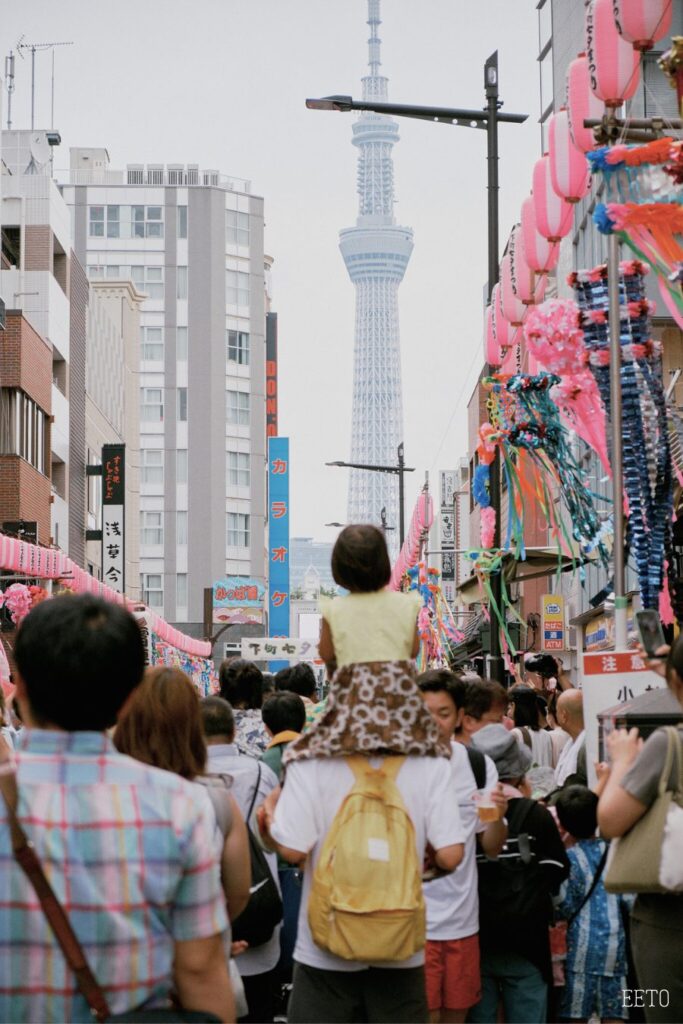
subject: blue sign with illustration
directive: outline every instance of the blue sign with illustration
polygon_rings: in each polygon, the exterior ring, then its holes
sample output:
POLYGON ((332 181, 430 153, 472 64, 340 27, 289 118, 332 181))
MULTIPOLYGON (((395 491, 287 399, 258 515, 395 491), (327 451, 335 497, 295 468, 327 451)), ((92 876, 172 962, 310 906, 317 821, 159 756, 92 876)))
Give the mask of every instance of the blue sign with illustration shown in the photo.
MULTIPOLYGON (((288 637, 290 626, 289 497, 289 439, 285 437, 269 437, 268 442, 268 508, 269 540, 269 636, 274 637, 288 637)), ((270 671, 277 671, 289 663, 284 661, 269 662, 270 671)))

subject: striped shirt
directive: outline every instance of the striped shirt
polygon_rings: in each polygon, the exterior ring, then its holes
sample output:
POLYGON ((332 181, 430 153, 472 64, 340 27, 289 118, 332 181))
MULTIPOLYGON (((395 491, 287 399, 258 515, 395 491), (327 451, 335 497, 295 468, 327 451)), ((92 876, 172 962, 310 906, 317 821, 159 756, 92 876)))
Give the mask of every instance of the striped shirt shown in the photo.
MULTIPOLYGON (((143 764, 118 753, 102 733, 23 730, 17 754, 19 797, 18 815, 67 914, 114 1014, 139 1006, 164 1005, 171 991, 174 942, 204 938, 223 932, 227 924, 215 844, 215 823, 210 802, 197 799, 197 787, 177 776, 143 764)), ((92 1018, 29 883, 13 859, 4 805, 0 803, 0 1020, 16 1022, 91 1022, 92 1018)))

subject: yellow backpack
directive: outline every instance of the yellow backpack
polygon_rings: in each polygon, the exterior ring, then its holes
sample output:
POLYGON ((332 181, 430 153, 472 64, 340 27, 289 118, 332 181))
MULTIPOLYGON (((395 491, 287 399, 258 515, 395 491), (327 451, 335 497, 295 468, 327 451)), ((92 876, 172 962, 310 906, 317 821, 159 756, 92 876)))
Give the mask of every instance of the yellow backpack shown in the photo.
POLYGON ((339 810, 324 843, 314 874, 309 901, 308 918, 313 938, 318 946, 344 959, 364 962, 402 961, 422 949, 425 943, 425 912, 421 880, 421 868, 416 851, 415 830, 395 781, 405 757, 387 757, 378 769, 372 768, 367 757, 357 755, 345 759, 355 776, 355 783, 339 810))

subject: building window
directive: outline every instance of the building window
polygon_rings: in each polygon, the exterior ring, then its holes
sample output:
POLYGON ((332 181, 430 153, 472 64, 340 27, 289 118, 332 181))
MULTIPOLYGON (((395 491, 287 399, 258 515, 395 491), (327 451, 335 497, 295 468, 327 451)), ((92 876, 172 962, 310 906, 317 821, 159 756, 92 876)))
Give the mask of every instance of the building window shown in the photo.
POLYGON ((163 584, 161 574, 142 574, 141 580, 142 586, 142 600, 149 608, 159 608, 163 607, 163 584))
POLYGON ((240 513, 227 513, 227 543, 228 547, 235 547, 248 548, 250 544, 250 532, 249 515, 240 513))
POLYGON ((236 245, 249 246, 249 214, 230 210, 226 210, 226 243, 229 245, 236 245))
POLYGON ((249 334, 245 332, 226 330, 227 340, 227 360, 242 365, 249 365, 249 334))
POLYGON ((19 456, 43 474, 47 475, 46 436, 48 419, 43 410, 22 391, 3 387, 0 391, 0 454, 19 456))
POLYGON ((188 515, 187 511, 178 511, 176 514, 177 518, 176 529, 176 540, 177 546, 187 546, 188 542, 188 515))
POLYGON ((249 274, 244 272, 231 270, 226 270, 226 303, 230 305, 234 305, 249 306, 249 274))
POLYGON ((131 206, 131 238, 163 238, 163 208, 159 206, 131 206))
POLYGON ((107 211, 107 238, 120 238, 120 207, 117 205, 108 205, 106 209, 107 211))
POLYGON ((140 541, 141 545, 158 546, 163 545, 163 512, 159 511, 141 511, 140 515, 141 519, 141 524, 140 541))
POLYGON ((141 403, 140 420, 146 422, 163 422, 163 390, 155 388, 141 388, 141 403))
POLYGON ((177 417, 179 422, 187 422, 187 388, 182 387, 177 389, 177 417))
POLYGON ((180 239, 187 239, 188 235, 188 209, 186 205, 177 206, 177 237, 180 239))
POLYGON ((176 577, 176 604, 178 608, 186 609, 188 605, 188 575, 184 573, 179 573, 176 577))
POLYGON ((187 362, 188 358, 188 329, 186 326, 176 327, 176 357, 178 361, 187 362))
POLYGON ((248 392, 229 390, 226 393, 226 414, 227 422, 234 425, 244 426, 248 426, 250 422, 250 397, 248 392))
POLYGON ((188 296, 188 266, 177 266, 177 300, 187 300, 188 296))
POLYGON ((131 266, 131 277, 133 282, 138 290, 146 294, 152 300, 164 300, 164 291, 163 268, 151 266, 131 266))
POLYGON ((176 483, 180 485, 186 485, 188 482, 188 453, 187 449, 178 449, 176 453, 176 483))
POLYGON ((228 485, 232 486, 249 487, 250 483, 250 458, 249 454, 240 452, 228 451, 226 455, 227 481, 228 485))
POLYGON ((164 358, 163 328, 142 326, 140 329, 141 335, 141 360, 146 361, 162 362, 164 358))
POLYGON ((162 449, 143 449, 141 452, 141 484, 148 484, 163 485, 164 481, 164 453, 162 449))
POLYGON ((91 206, 89 209, 89 237, 104 237, 105 210, 104 206, 91 206))

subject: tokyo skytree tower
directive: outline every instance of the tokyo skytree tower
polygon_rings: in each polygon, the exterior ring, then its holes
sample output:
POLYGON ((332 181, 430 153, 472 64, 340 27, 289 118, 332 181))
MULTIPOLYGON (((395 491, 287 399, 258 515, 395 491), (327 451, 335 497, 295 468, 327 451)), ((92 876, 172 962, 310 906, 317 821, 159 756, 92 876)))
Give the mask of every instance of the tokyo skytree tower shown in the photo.
MULTIPOLYGON (((403 424, 398 299, 398 288, 403 278, 413 247, 413 229, 397 225, 394 216, 394 191, 392 149, 399 138, 398 125, 391 117, 363 111, 353 128, 353 145, 358 148, 357 186, 359 206, 356 226, 340 231, 340 249, 350 277, 356 288, 356 300, 351 461, 376 465, 396 465, 398 445, 403 441, 403 424)), ((395 529, 388 535, 395 555, 398 537, 398 480, 395 474, 351 470, 348 500, 348 523, 380 523, 381 509, 386 508, 388 523, 395 529)), ((368 0, 369 48, 369 74, 362 79, 363 99, 369 101, 387 101, 387 78, 380 75, 380 0, 368 0)))

